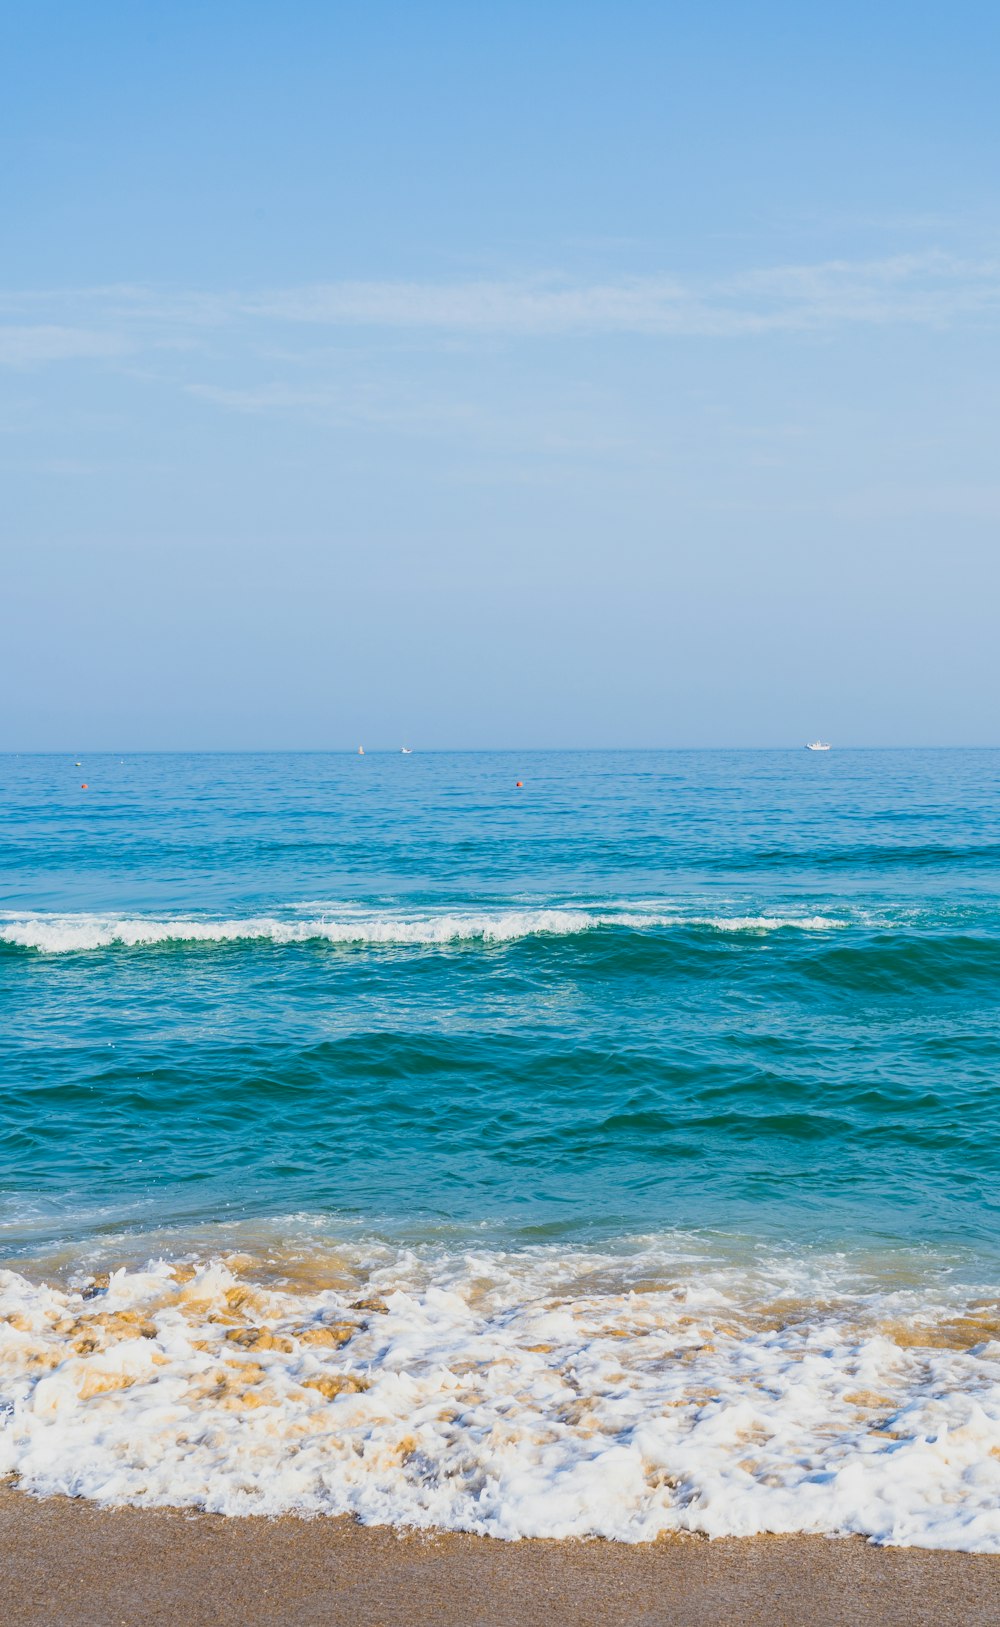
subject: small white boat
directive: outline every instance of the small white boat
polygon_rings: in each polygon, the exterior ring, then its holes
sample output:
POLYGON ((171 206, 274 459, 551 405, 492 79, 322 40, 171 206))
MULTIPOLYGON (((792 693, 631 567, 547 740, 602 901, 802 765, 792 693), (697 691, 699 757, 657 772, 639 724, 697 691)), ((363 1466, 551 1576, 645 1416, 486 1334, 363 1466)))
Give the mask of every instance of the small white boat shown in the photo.
POLYGON ((412 748, 405 746, 401 747, 401 754, 406 755, 412 754, 412 748))
POLYGON ((831 748, 829 743, 818 740, 806 744, 806 749, 813 751, 829 751, 831 748))
POLYGON ((359 745, 358 750, 358 755, 365 755, 363 746, 359 745))

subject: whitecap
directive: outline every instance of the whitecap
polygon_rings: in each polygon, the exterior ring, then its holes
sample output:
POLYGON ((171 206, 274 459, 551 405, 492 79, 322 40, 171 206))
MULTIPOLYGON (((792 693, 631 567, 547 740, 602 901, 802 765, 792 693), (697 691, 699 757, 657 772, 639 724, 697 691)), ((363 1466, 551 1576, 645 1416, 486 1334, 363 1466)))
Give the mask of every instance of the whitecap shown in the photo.
POLYGON ((52 953, 178 943, 225 943, 256 941, 279 945, 318 943, 348 946, 441 946, 460 943, 500 944, 535 936, 566 936, 614 927, 640 932, 690 927, 721 933, 767 933, 785 930, 816 932, 835 930, 845 923, 839 918, 820 914, 700 914, 675 912, 550 907, 421 913, 360 913, 344 909, 340 914, 306 917, 272 915, 220 918, 198 915, 143 916, 83 913, 4 912, 0 917, 0 943, 52 953))

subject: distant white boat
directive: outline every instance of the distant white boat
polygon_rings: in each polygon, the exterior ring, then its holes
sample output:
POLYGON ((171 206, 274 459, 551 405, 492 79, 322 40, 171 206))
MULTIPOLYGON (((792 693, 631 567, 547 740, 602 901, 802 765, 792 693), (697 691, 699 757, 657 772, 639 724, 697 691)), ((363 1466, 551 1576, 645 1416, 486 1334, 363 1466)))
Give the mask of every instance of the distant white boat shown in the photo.
POLYGON ((818 740, 806 744, 806 749, 813 751, 829 751, 831 748, 829 743, 818 740))
POLYGON ((412 754, 412 748, 405 746, 401 747, 401 754, 407 755, 412 754))
POLYGON ((363 746, 359 745, 358 750, 358 755, 365 755, 363 746))

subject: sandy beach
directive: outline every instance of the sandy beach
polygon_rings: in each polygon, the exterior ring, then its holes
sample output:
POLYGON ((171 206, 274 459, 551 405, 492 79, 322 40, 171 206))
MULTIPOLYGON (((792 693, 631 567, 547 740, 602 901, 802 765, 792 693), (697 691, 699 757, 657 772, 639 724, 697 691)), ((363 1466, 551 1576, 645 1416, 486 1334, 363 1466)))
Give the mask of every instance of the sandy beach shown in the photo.
POLYGON ((230 1519, 170 1510, 104 1510, 79 1500, 31 1498, 9 1489, 0 1493, 0 1545, 5 1623, 12 1627, 239 1627, 260 1621, 352 1627, 581 1627, 591 1623, 609 1627, 694 1627, 765 1623, 772 1627, 843 1627, 856 1623, 902 1627, 1000 1623, 1000 1557, 869 1546, 860 1539, 778 1538, 735 1540, 672 1539, 636 1547, 605 1542, 501 1541, 471 1536, 408 1534, 340 1519, 230 1519))

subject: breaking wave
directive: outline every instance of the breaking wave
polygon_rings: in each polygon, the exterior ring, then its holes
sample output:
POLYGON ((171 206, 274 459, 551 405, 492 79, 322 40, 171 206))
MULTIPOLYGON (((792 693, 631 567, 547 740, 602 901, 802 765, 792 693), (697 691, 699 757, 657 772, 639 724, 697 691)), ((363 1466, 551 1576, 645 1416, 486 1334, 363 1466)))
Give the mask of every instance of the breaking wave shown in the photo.
POLYGON ((319 943, 348 946, 442 946, 460 942, 494 944, 536 936, 567 936, 604 928, 621 928, 639 932, 688 927, 716 933, 767 933, 785 930, 824 932, 843 926, 843 920, 819 914, 698 915, 681 913, 571 908, 529 908, 412 915, 346 913, 305 918, 266 915, 218 919, 194 915, 153 917, 87 913, 71 914, 3 912, 0 916, 0 944, 50 953, 173 944, 257 942, 284 945, 319 943))

